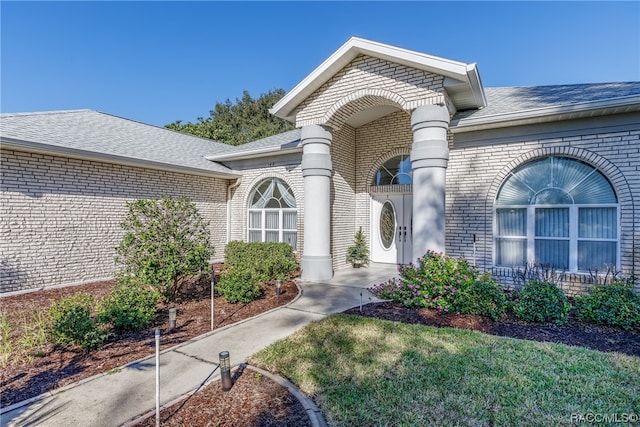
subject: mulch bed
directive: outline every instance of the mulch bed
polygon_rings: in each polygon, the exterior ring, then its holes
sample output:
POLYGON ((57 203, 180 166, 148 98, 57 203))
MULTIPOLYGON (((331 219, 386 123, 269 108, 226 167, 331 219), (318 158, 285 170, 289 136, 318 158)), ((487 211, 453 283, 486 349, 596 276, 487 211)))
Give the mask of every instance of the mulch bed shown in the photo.
MULTIPOLYGON (((233 387, 227 392, 222 391, 219 381, 214 382, 196 393, 160 411, 161 426, 241 426, 256 427, 279 426, 300 427, 311 426, 310 421, 301 403, 285 388, 268 378, 248 369, 239 368, 233 375, 233 387)), ((155 426, 155 413, 141 422, 135 424, 136 427, 150 427, 155 426)))
MULTIPOLYGON (((222 392, 219 382, 214 382, 183 400, 163 410, 161 414, 162 425, 171 426, 302 426, 309 425, 308 417, 301 404, 284 387, 250 370, 239 371, 234 374, 235 384, 229 392, 222 392)), ((494 335, 546 342, 556 342, 608 352, 614 351, 640 357, 640 331, 624 331, 579 323, 572 319, 566 326, 528 324, 509 316, 497 322, 478 316, 452 314, 439 314, 433 310, 421 309, 408 309, 396 303, 381 302, 351 309, 344 313, 407 323, 475 330, 494 335)), ((0 374, 2 407, 110 370, 152 354, 154 350, 154 326, 142 332, 118 337, 99 350, 90 353, 49 347, 43 357, 34 357, 30 363, 13 362, 0 374)), ((190 297, 174 305, 178 312, 177 328, 170 334, 166 334, 168 306, 163 308, 164 315, 156 323, 163 331, 163 348, 170 347, 210 331, 210 317, 209 282, 204 280, 192 288, 190 297)), ((248 304, 233 305, 216 296, 215 302, 216 327, 224 326, 255 315, 289 302, 297 295, 298 290, 293 280, 282 285, 283 294, 275 297, 275 292, 268 292, 260 299, 248 304)), ((52 302, 81 290, 98 297, 106 295, 114 285, 111 281, 77 287, 56 289, 0 299, 4 314, 19 316, 29 310, 48 307, 52 302)), ((137 425, 142 426, 155 425, 155 417, 151 416, 137 425)))
MULTIPOLYGON (((161 348, 166 349, 211 331, 210 283, 206 278, 185 291, 181 300, 171 306, 177 308, 177 327, 168 334, 168 306, 162 307, 161 314, 155 324, 139 332, 120 335, 112 339, 101 348, 92 352, 65 349, 49 345, 29 360, 23 358, 10 361, 0 372, 0 405, 4 407, 95 375, 100 374, 153 354, 155 350, 155 327, 161 327, 161 348)), ((81 291, 90 293, 97 298, 107 295, 116 283, 110 281, 78 286, 53 289, 0 298, 0 310, 11 319, 19 318, 36 309, 47 309, 53 302, 81 291)), ((297 296, 299 290, 292 279, 282 284, 282 292, 279 297, 270 289, 260 298, 248 304, 229 304, 221 297, 216 296, 214 303, 214 316, 216 329, 254 316, 290 302, 297 296)))
POLYGON ((345 313, 380 319, 396 321, 405 323, 427 325, 439 327, 450 327, 480 331, 492 335, 544 342, 562 343, 567 345, 584 347, 605 352, 618 352, 640 357, 640 331, 623 331, 618 329, 596 326, 579 322, 571 317, 566 325, 544 324, 534 324, 523 322, 512 316, 508 316, 498 321, 493 320, 479 316, 450 313, 440 314, 435 310, 423 309, 408 309, 397 303, 391 302, 383 302, 364 305, 361 313, 359 307, 348 310, 345 313))

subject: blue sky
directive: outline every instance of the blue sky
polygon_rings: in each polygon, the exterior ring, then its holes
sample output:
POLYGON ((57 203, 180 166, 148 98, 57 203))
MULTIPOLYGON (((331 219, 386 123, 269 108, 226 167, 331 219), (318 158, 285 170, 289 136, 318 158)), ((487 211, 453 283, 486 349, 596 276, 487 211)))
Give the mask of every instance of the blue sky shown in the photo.
POLYGON ((89 108, 160 126, 181 118, 185 122, 207 115, 217 101, 239 97, 245 89, 255 96, 275 88, 291 89, 353 35, 463 62, 477 62, 485 87, 522 86, 640 80, 640 2, 209 2, 1 2, 1 52, 0 111, 13 112, 89 108))

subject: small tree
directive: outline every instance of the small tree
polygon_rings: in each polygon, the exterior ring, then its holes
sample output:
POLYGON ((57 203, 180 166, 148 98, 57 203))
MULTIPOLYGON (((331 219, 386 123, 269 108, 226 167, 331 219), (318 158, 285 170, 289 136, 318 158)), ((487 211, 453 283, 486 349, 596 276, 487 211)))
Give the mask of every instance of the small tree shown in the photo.
POLYGON ((205 270, 213 253, 213 249, 210 244, 210 234, 207 227, 208 223, 201 217, 194 203, 184 196, 176 199, 166 196, 156 199, 143 199, 127 203, 129 211, 121 226, 126 232, 117 250, 116 262, 121 266, 118 276, 119 281, 135 282, 156 287, 167 300, 175 300, 182 285, 192 276, 205 270))
POLYGON ((354 245, 349 247, 347 250, 347 254, 346 258, 347 262, 351 262, 355 266, 365 265, 369 263, 369 252, 364 234, 363 233, 361 228, 355 233, 354 240, 354 245))

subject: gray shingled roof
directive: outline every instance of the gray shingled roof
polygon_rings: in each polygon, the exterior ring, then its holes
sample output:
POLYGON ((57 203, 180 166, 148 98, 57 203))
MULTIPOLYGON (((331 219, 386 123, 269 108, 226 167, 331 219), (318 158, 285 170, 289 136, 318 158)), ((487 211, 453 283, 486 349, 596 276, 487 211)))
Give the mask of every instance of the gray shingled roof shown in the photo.
POLYGON ((244 153, 248 153, 256 151, 280 148, 280 149, 293 148, 299 146, 300 142, 300 136, 301 130, 298 128, 258 140, 237 146, 228 146, 228 145, 221 149, 211 153, 213 157, 220 155, 226 155, 244 153))
POLYGON ((152 167, 157 166, 230 177, 239 175, 222 165, 207 160, 204 156, 226 149, 227 145, 210 140, 196 137, 92 110, 73 110, 32 113, 0 114, 0 135, 4 142, 21 144, 64 153, 76 153, 95 154, 118 162, 118 159, 131 161, 152 167))
POLYGON ((526 111, 549 107, 556 107, 588 102, 593 102, 640 95, 640 82, 622 82, 620 83, 581 84, 545 86, 484 88, 488 106, 478 110, 461 111, 457 113, 453 119, 464 121, 464 119, 485 117, 526 111))

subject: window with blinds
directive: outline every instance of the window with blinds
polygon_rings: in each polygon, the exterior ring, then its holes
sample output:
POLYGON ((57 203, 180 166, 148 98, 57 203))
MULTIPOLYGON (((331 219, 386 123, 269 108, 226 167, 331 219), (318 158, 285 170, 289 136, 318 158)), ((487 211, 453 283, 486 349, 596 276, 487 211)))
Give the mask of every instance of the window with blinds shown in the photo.
POLYGON ((611 184, 601 172, 589 165, 574 159, 562 157, 548 157, 527 163, 510 173, 499 191, 495 205, 494 230, 494 262, 496 266, 515 267, 530 263, 572 272, 602 270, 608 267, 619 268, 618 230, 619 220, 618 200, 611 184))
POLYGON ((295 250, 297 246, 297 212, 295 198, 289 186, 282 180, 278 178, 269 178, 260 182, 254 189, 249 198, 248 221, 248 242, 285 242, 291 245, 295 250))

